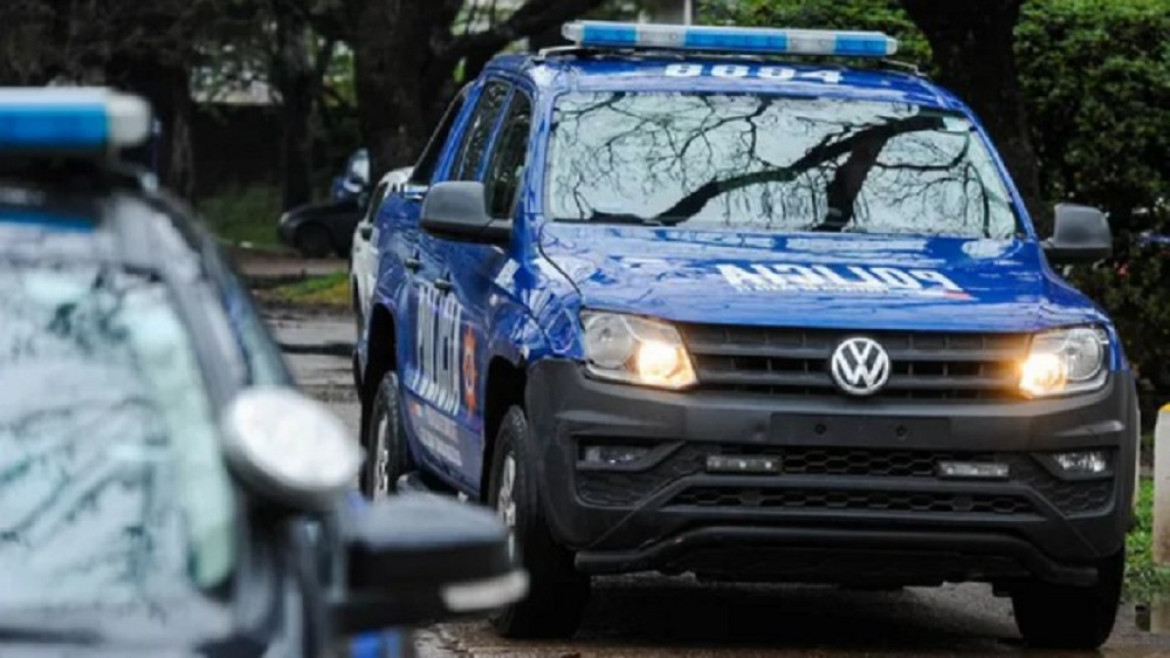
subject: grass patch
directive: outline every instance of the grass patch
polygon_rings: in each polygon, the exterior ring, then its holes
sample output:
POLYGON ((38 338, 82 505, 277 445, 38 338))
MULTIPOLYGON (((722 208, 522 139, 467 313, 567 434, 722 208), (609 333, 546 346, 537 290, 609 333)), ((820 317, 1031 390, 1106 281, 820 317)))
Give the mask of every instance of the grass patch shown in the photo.
POLYGON ((1152 525, 1153 481, 1144 477, 1141 481, 1136 527, 1129 537, 1125 587, 1126 599, 1133 601, 1148 601, 1157 594, 1170 592, 1170 566, 1160 566, 1153 563, 1152 548, 1152 525))
POLYGON ((330 307, 344 309, 350 306, 349 275, 345 270, 325 275, 309 277, 297 282, 283 284, 260 292, 260 296, 283 304, 330 307))
POLYGON ((281 201, 278 189, 272 186, 254 185, 225 191, 198 203, 197 207, 208 227, 218 238, 232 245, 249 244, 254 247, 272 249, 281 248, 276 233, 277 224, 281 211, 281 201))

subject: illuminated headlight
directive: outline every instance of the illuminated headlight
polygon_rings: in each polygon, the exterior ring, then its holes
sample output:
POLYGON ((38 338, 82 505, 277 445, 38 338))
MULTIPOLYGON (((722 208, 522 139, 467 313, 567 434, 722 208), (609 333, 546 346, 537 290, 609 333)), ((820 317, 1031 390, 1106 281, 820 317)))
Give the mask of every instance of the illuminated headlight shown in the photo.
POLYGON ((669 324, 641 317, 603 312, 583 312, 581 317, 584 329, 583 345, 589 373, 599 378, 670 389, 681 389, 697 383, 690 358, 676 329, 669 324))
POLYGON ((1038 334, 1033 337, 1029 354, 1021 366, 1019 385, 1020 390, 1029 397, 1047 397, 1096 389, 1103 385, 1107 374, 1106 361, 1108 354, 1108 336, 1101 327, 1078 327, 1050 331, 1038 334))

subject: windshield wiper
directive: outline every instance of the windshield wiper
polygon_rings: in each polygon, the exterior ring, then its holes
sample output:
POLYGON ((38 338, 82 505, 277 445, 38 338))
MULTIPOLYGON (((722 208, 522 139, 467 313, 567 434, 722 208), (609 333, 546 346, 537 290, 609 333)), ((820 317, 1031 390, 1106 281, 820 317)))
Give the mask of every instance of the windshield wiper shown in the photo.
POLYGON ((557 221, 580 223, 596 223, 619 224, 627 224, 649 226, 663 226, 665 222, 662 219, 653 217, 644 217, 630 213, 612 213, 594 210, 588 217, 567 219, 558 219, 557 221))

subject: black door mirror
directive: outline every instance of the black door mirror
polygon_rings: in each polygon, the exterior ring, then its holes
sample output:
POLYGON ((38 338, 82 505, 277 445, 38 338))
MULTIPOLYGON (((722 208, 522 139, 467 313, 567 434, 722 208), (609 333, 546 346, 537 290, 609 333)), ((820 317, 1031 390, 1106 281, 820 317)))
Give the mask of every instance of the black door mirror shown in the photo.
POLYGON ((434 184, 427 193, 421 211, 421 227, 429 233, 441 238, 457 241, 496 244, 505 244, 511 239, 512 221, 492 219, 487 210, 485 189, 483 183, 472 181, 450 181, 434 184))
POLYGON ((398 626, 415 626, 467 615, 483 614, 518 601, 527 593, 527 577, 509 551, 508 533, 497 517, 485 509, 431 494, 404 494, 352 508, 342 527, 346 543, 346 592, 332 604, 334 626, 339 633, 351 634, 398 626))
POLYGON ((1055 208, 1054 235, 1042 244, 1051 262, 1059 264, 1096 261, 1108 257, 1112 250, 1112 237, 1105 213, 1096 208, 1074 204, 1058 204, 1055 208))

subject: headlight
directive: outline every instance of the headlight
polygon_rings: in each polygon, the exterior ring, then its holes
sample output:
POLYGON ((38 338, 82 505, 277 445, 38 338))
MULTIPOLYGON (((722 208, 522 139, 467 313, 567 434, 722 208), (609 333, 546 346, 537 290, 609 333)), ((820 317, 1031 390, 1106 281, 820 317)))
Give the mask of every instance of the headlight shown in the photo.
POLYGON ((1021 391, 1030 397, 1045 397, 1085 391, 1099 388, 1104 382, 1107 370, 1105 364, 1108 353, 1108 336, 1101 327, 1077 327, 1050 331, 1038 334, 1033 337, 1029 354, 1021 366, 1019 386, 1021 391))
POLYGON ((689 356, 677 330, 669 324, 636 316, 599 312, 583 312, 581 316, 584 329, 583 345, 589 373, 596 377, 663 388, 680 389, 693 385, 697 381, 689 356))

